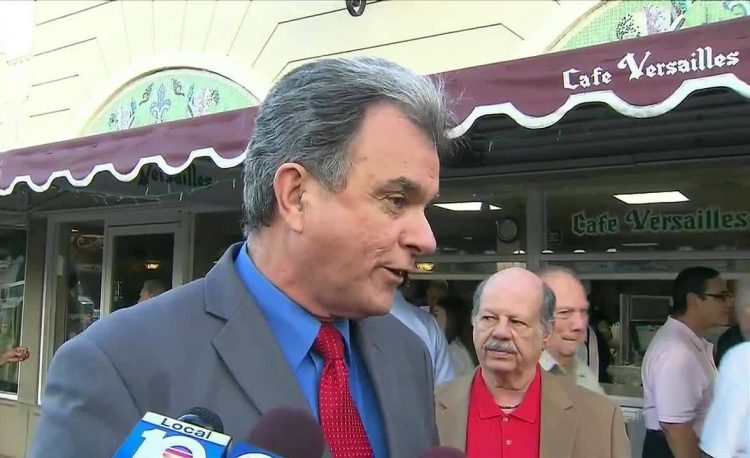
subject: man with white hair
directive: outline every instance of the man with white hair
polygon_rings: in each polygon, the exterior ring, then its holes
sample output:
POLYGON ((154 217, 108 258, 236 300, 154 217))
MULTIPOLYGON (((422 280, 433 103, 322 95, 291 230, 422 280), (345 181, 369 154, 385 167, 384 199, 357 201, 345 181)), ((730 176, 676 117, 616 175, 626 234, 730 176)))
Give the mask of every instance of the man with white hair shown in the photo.
POLYGON ((541 270, 538 275, 554 293, 556 298, 552 331, 546 343, 546 347, 540 359, 540 363, 543 369, 557 376, 573 381, 578 385, 598 393, 604 394, 596 376, 586 364, 580 361, 577 356, 578 349, 582 346, 587 336, 589 313, 589 304, 584 287, 573 271, 560 267, 548 267, 541 270))
POLYGON ((750 340, 750 281, 746 280, 739 281, 735 289, 735 311, 736 323, 721 335, 717 343, 717 348, 715 361, 718 367, 725 353, 734 346, 746 341, 750 340))

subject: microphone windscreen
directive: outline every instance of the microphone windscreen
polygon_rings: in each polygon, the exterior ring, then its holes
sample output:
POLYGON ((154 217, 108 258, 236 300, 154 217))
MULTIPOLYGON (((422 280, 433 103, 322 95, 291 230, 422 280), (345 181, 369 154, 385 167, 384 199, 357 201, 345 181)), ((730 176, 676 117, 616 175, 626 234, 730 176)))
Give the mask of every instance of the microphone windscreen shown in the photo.
POLYGON ((178 420, 220 433, 224 433, 223 423, 218 415, 211 410, 205 407, 196 406, 184 412, 178 419, 178 420))
POLYGON ((250 433, 247 442, 254 445, 287 458, 319 458, 323 455, 325 448, 325 440, 320 426, 310 413, 302 409, 287 407, 281 407, 270 410, 263 415, 250 433))
POLYGON ((466 454, 465 454, 457 449, 450 447, 440 446, 442 447, 435 447, 427 450, 418 456, 420 458, 466 458, 466 454))

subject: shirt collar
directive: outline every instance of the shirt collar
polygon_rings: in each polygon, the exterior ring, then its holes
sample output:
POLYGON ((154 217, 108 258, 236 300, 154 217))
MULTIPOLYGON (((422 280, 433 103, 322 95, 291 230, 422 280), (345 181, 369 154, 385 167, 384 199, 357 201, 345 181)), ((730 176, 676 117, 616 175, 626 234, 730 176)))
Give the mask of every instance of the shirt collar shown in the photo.
POLYGON ((697 334, 684 323, 670 316, 669 316, 664 326, 672 329, 675 334, 682 336, 687 339, 700 350, 712 353, 713 345, 705 339, 697 334))
POLYGON ((472 386, 472 392, 476 394, 476 399, 480 419, 487 419, 497 417, 511 416, 530 424, 536 423, 539 417, 541 401, 541 368, 537 366, 534 378, 519 406, 511 413, 507 414, 497 405, 482 376, 482 368, 477 369, 472 386))
MULTIPOLYGON (((235 267, 237 272, 251 296, 256 300, 286 358, 295 371, 312 347, 321 327, 321 323, 318 319, 296 303, 274 285, 257 269, 249 255, 247 243, 242 246, 235 260, 235 267)), ((349 321, 342 319, 331 323, 337 328, 344 338, 347 363, 350 361, 351 350, 349 321)))
POLYGON ((556 368, 564 373, 565 373, 565 370, 550 353, 546 350, 544 350, 541 355, 539 361, 540 365, 545 371, 550 372, 556 368))

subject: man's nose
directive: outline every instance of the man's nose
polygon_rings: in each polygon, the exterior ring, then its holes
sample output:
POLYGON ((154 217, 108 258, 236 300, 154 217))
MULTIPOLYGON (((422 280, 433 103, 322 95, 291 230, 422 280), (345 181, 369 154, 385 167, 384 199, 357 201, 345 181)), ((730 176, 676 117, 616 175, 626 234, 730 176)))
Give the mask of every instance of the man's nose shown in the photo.
POLYGON ((584 331, 588 324, 588 315, 584 312, 578 312, 574 313, 571 319, 571 323, 573 331, 580 332, 584 331))
POLYGON ((510 320, 504 317, 501 317, 496 324, 492 331, 492 337, 499 340, 507 340, 511 338, 511 333, 510 320))
POLYGON ((415 215, 414 219, 408 222, 409 226, 404 233, 402 242, 409 250, 413 252, 414 256, 421 256, 428 255, 435 252, 436 248, 436 241, 433 232, 424 212, 423 210, 415 215))

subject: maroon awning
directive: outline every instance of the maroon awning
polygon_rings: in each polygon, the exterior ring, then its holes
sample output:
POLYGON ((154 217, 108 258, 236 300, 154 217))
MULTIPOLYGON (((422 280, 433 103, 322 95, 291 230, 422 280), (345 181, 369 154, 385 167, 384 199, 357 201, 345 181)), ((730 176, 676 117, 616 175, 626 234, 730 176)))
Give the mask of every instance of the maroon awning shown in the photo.
MULTIPOLYGON (((605 103, 624 115, 632 117, 650 117, 665 114, 696 90, 720 87, 729 88, 750 99, 750 17, 673 32, 518 60, 463 69, 441 74, 451 95, 458 100, 454 112, 461 123, 450 132, 453 137, 463 135, 479 117, 504 113, 526 128, 543 128, 551 125, 576 106, 591 102, 605 103)), ((198 157, 209 157, 220 168, 238 166, 244 160, 244 151, 253 129, 257 107, 213 115, 10 151, 0 155, 0 196, 11 194, 17 183, 26 183, 32 190, 41 192, 49 188, 55 179, 63 177, 74 187, 88 186, 98 172, 107 171, 120 181, 127 182, 135 179, 144 164, 155 164, 170 176, 182 172, 198 157)))
POLYGON ((705 88, 727 87, 750 99, 750 16, 738 19, 677 31, 546 55, 458 70, 442 74, 450 94, 458 99, 455 113, 460 123, 451 133, 454 137, 463 135, 480 116, 504 113, 526 128, 544 128, 556 123, 566 113, 578 105, 594 102, 605 103, 625 116, 642 118, 661 115, 674 108, 692 92, 705 88))
POLYGON ((210 158, 219 168, 230 168, 241 164, 245 156, 245 149, 252 133, 257 107, 248 108, 139 128, 85 137, 65 141, 19 149, 0 154, 0 196, 9 195, 18 183, 26 183, 33 191, 42 192, 47 190, 55 179, 63 177, 72 185, 78 187, 88 186, 99 172, 110 172, 118 181, 127 182, 134 180, 143 166, 147 164, 155 164, 168 175, 175 175, 187 169, 194 160, 201 157, 210 158))

